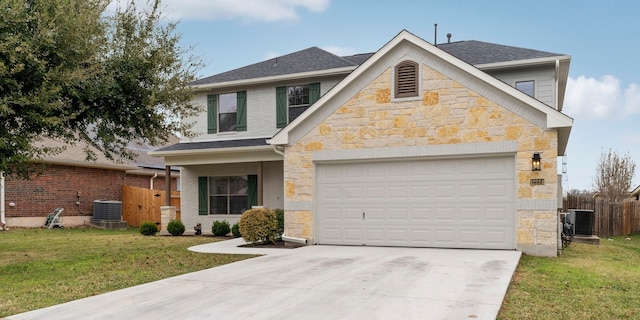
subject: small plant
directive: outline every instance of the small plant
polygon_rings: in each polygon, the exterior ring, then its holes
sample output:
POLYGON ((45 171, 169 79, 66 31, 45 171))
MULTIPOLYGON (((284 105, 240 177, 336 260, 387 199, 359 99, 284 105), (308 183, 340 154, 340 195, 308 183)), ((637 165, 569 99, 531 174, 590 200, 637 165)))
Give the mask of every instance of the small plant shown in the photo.
POLYGON ((239 227, 239 223, 237 222, 232 225, 231 231, 234 238, 238 238, 241 237, 241 233, 239 227))
POLYGON ((151 236, 155 235, 158 231, 158 228, 155 222, 147 221, 142 223, 141 224, 139 228, 141 234, 147 236, 151 236))
POLYGON ((178 236, 182 235, 185 231, 185 227, 183 223, 179 220, 171 219, 167 226, 167 230, 170 234, 174 236, 178 236))
POLYGON ((284 233, 284 210, 282 209, 274 209, 274 211, 275 211, 278 223, 278 227, 277 231, 278 233, 278 237, 281 237, 284 233))
POLYGON ((268 242, 275 243, 279 236, 278 233, 278 222, 275 211, 267 208, 253 208, 244 212, 241 217, 239 223, 239 229, 244 240, 250 243, 261 243, 268 242))
POLYGON ((219 221, 217 220, 213 222, 212 228, 212 232, 214 236, 226 236, 231 230, 229 223, 226 221, 219 221))

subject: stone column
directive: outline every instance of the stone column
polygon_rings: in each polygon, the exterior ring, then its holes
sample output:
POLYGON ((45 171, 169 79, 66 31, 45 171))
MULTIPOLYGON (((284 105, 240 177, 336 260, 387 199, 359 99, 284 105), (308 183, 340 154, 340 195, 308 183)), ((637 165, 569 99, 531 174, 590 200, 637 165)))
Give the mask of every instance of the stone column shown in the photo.
POLYGON ((174 206, 162 206, 160 207, 161 215, 161 221, 160 230, 162 231, 166 231, 167 229, 168 224, 172 219, 176 219, 176 207, 174 206))

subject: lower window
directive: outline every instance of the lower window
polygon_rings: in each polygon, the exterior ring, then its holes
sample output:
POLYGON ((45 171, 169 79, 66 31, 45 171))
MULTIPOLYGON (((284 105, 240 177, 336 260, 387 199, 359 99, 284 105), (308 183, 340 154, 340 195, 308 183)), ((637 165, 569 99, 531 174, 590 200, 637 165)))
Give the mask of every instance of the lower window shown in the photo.
POLYGON ((247 176, 229 176, 225 177, 209 177, 209 214, 241 214, 248 209, 247 176))

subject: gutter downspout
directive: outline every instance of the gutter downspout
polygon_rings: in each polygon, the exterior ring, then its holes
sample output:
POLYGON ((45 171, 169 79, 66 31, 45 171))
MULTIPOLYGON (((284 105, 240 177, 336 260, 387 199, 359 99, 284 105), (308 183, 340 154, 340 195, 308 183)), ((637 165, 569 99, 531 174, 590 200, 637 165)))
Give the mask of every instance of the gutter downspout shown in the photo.
POLYGON ((284 151, 282 151, 277 147, 282 147, 278 145, 273 145, 274 152, 284 157, 285 156, 284 151))
POLYGON ((556 110, 561 112, 562 108, 558 105, 559 101, 559 78, 560 64, 558 59, 556 59, 555 64, 555 77, 554 75, 555 81, 555 89, 554 102, 555 108, 556 110))
POLYGON ((0 230, 4 230, 6 225, 5 216, 5 181, 4 172, 0 170, 0 230))
POLYGON ((283 234, 281 238, 282 238, 283 241, 287 242, 291 242, 303 244, 307 244, 307 239, 300 238, 287 236, 283 234))
POLYGON ((153 190, 154 188, 154 179, 158 177, 158 175, 156 172, 150 179, 150 189, 153 190))

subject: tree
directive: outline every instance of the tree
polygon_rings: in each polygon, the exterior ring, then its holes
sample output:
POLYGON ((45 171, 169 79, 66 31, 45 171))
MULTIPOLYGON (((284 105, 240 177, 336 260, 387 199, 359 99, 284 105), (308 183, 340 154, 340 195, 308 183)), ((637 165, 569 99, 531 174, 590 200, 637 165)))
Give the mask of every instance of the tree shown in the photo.
MULTIPOLYGON (((201 66, 200 59, 187 55, 188 51, 180 46, 180 36, 175 33, 176 23, 161 20, 160 0, 150 0, 141 9, 132 0, 124 7, 112 12, 106 9, 111 0, 5 0, 0 3, 0 121, 5 124, 0 130, 0 171, 28 178, 33 162, 44 156, 61 151, 61 148, 51 148, 42 143, 44 138, 59 140, 71 144, 84 141, 110 159, 118 161, 133 156, 125 147, 132 139, 154 145, 167 141, 171 134, 190 135, 190 125, 180 122, 182 118, 195 115, 200 109, 191 103, 191 95, 188 84, 195 79, 195 71, 201 66)), ((95 158, 95 153, 87 148, 87 159, 95 158)))
POLYGON ((616 152, 612 152, 610 148, 607 154, 602 153, 601 157, 596 169, 597 173, 594 182, 594 187, 605 197, 611 201, 616 202, 623 200, 629 192, 634 175, 635 169, 635 164, 629 155, 619 156, 616 152))

